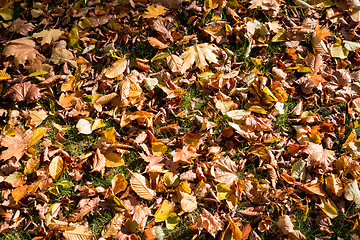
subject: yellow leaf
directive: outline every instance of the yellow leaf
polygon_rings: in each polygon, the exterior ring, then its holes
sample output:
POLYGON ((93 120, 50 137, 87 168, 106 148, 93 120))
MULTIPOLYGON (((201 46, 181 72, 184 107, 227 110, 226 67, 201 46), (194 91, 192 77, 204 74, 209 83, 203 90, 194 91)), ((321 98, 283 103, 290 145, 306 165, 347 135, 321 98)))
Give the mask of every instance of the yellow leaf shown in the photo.
POLYGON ((175 204, 168 201, 169 200, 164 200, 159 208, 154 215, 155 219, 155 222, 161 222, 167 220, 169 216, 173 211, 175 206, 175 204))
POLYGON ((166 187, 173 187, 179 184, 180 179, 179 179, 178 175, 174 174, 176 173, 170 172, 166 172, 163 177, 163 181, 166 187))
POLYGON ((8 8, 4 8, 0 10, 0 15, 3 19, 7 21, 12 19, 14 14, 14 13, 13 9, 8 8))
POLYGON ((336 208, 334 207, 330 204, 323 198, 321 198, 321 202, 320 207, 326 215, 330 217, 332 219, 337 217, 338 215, 336 208))
POLYGON ((178 215, 177 214, 173 212, 169 216, 166 220, 166 227, 171 230, 175 228, 177 224, 178 225, 180 223, 180 219, 178 215))
POLYGON ((102 133, 105 139, 110 143, 115 143, 116 139, 115 141, 115 135, 116 131, 114 127, 110 127, 112 128, 109 128, 103 131, 102 133))
POLYGON ((57 156, 53 158, 53 159, 50 163, 49 168, 49 172, 51 177, 56 180, 60 178, 63 172, 64 165, 64 161, 63 160, 60 156, 57 156))
POLYGON ((78 50, 82 50, 82 49, 79 44, 79 35, 78 28, 72 28, 68 36, 69 43, 69 47, 71 47, 78 50))
POLYGON ((24 168, 24 174, 30 174, 32 173, 38 168, 40 161, 39 157, 36 156, 31 158, 26 162, 25 170, 24 168))
POLYGON ((263 114, 267 114, 267 111, 263 108, 260 106, 259 106, 253 105, 255 106, 251 106, 248 110, 256 113, 263 114))
POLYGON ((178 189, 179 189, 189 194, 190 194, 192 190, 191 189, 187 181, 183 181, 179 184, 178 189))
POLYGON ((36 129, 33 132, 33 134, 28 144, 27 148, 29 148, 37 144, 47 131, 49 129, 45 127, 40 127, 36 129))
POLYGON ((6 80, 11 78, 11 76, 9 74, 2 70, 0 70, 0 82, 2 80, 6 80))
POLYGON ((106 126, 103 120, 104 119, 95 119, 92 125, 91 126, 91 130, 93 131, 103 127, 106 126))
POLYGON ((150 5, 149 7, 148 5, 146 12, 144 12, 142 16, 144 17, 142 18, 157 18, 157 17, 166 13, 166 9, 163 6, 159 5, 155 7, 155 6, 150 5))
POLYGON ((217 194, 217 198, 220 200, 223 200, 228 198, 232 192, 232 190, 224 184, 217 184, 216 187, 217 194))
POLYGON ((152 188, 151 190, 150 185, 147 179, 142 175, 138 173, 134 173, 129 170, 130 174, 131 174, 130 183, 133 190, 142 198, 148 200, 153 200, 156 195, 156 193, 152 188))
POLYGON ((121 153, 114 152, 110 152, 105 155, 106 161, 105 166, 108 167, 117 167, 122 166, 124 165, 124 161, 121 153))
POLYGON ((167 147, 164 143, 160 142, 153 142, 152 145, 152 149, 154 153, 155 156, 160 156, 167 151, 167 147))
POLYGON ((128 182, 127 182, 125 177, 123 173, 119 173, 113 178, 111 182, 112 188, 114 192, 114 194, 116 194, 120 192, 125 190, 127 186, 128 182))

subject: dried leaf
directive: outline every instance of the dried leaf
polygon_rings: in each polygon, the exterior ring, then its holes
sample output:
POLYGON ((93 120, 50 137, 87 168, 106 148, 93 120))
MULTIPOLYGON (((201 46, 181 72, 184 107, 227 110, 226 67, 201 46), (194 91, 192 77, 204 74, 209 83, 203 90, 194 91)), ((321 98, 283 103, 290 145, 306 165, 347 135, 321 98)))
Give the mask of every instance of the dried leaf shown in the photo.
POLYGON ((111 181, 111 183, 114 194, 116 194, 120 192, 125 190, 127 186, 128 182, 127 182, 125 177, 123 173, 118 173, 111 181))
POLYGON ((215 45, 206 43, 201 43, 203 44, 196 44, 188 48, 187 49, 181 56, 183 60, 183 70, 185 71, 191 67, 194 63, 201 70, 205 70, 206 66, 208 66, 208 62, 211 63, 217 63, 218 61, 217 56, 218 56, 216 52, 219 52, 219 48, 215 45))
POLYGON ((157 17, 162 15, 166 13, 166 9, 162 6, 158 5, 158 6, 149 5, 151 6, 148 6, 146 12, 144 12, 142 16, 144 17, 142 18, 157 18, 157 17))
POLYGON ((40 89, 34 84, 33 84, 29 81, 21 83, 18 83, 12 86, 7 93, 12 100, 16 102, 27 101, 25 102, 30 102, 35 101, 39 99, 41 95, 40 93, 40 89))
POLYGON ((33 37, 36 38, 42 38, 41 43, 41 45, 48 44, 49 44, 53 41, 57 41, 60 37, 62 35, 66 32, 63 31, 58 29, 47 29, 49 30, 44 30, 38 33, 33 34, 33 37))
POLYGON ((80 225, 78 226, 73 226, 67 227, 63 233, 64 238, 68 240, 88 240, 92 239, 93 235, 90 229, 89 230, 86 226, 80 225))
POLYGON ((28 131, 24 132, 21 130, 17 130, 16 134, 14 137, 6 135, 2 140, 1 142, 1 146, 6 147, 8 148, 0 154, 0 160, 6 160, 14 156, 18 161, 21 157, 22 157, 29 142, 33 134, 31 130, 26 130, 28 131))
POLYGON ((149 187, 149 183, 147 179, 142 175, 138 173, 134 173, 129 170, 130 174, 131 174, 130 183, 133 190, 142 198, 148 200, 153 200, 156 195, 156 192, 149 187))
POLYGON ((122 59, 116 61, 109 67, 105 69, 104 68, 104 73, 106 77, 111 78, 115 78, 124 72, 128 66, 128 61, 126 58, 122 58, 122 59))
POLYGON ((167 220, 171 213, 173 212, 175 205, 174 203, 167 201, 169 200, 164 200, 154 215, 155 219, 155 222, 161 222, 167 220))
POLYGON ((13 41, 8 41, 4 49, 3 50, 3 54, 7 57, 13 56, 16 67, 18 67, 21 65, 26 66, 29 61, 30 65, 35 63, 38 62, 42 63, 45 59, 45 57, 38 52, 35 48, 35 42, 32 40, 24 38, 20 38, 22 39, 11 40, 13 41))

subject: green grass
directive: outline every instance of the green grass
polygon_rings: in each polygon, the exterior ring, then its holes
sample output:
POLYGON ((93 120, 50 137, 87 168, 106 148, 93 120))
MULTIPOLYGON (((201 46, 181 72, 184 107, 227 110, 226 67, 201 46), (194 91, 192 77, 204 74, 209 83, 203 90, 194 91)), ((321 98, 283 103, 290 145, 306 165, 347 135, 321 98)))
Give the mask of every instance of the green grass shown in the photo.
POLYGON ((0 239, 3 240, 28 240, 32 239, 32 236, 24 231, 23 228, 24 227, 22 223, 16 230, 11 230, 10 232, 6 233, 4 233, 0 234, 0 239))
POLYGON ((101 235, 101 232, 103 229, 111 220, 115 215, 112 211, 108 210, 106 210, 100 213, 96 213, 92 215, 87 215, 86 217, 89 223, 89 228, 92 232, 94 235, 99 236, 101 235))
POLYGON ((291 116, 291 112, 296 105, 296 104, 293 100, 289 99, 284 103, 284 114, 279 114, 281 115, 276 116, 276 122, 273 124, 281 131, 286 132, 290 132, 290 131, 292 128, 290 122, 288 122, 288 118, 291 116))

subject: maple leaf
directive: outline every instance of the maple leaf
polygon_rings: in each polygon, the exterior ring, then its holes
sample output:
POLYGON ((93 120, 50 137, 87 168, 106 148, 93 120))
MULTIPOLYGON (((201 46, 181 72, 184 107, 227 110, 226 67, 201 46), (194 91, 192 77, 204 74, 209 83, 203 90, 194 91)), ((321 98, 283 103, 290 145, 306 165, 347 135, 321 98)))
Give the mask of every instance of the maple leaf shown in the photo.
POLYGON ((314 166, 318 165, 325 170, 327 170, 330 166, 333 161, 335 161, 335 154, 332 150, 323 149, 322 145, 313 143, 312 142, 308 142, 306 148, 302 151, 305 153, 309 154, 308 159, 310 166, 314 166))
POLYGON ((44 30, 38 33, 34 33, 33 36, 35 38, 42 38, 41 43, 41 45, 49 44, 53 41, 57 41, 60 37, 62 35, 66 32, 63 31, 58 29, 47 29, 49 30, 44 30))
POLYGON ((22 39, 11 40, 13 41, 8 41, 4 49, 3 50, 3 54, 7 57, 13 56, 16 67, 20 67, 18 66, 21 65, 25 66, 28 60, 29 61, 31 65, 32 64, 45 61, 45 57, 38 52, 35 48, 35 42, 32 40, 24 38, 20 38, 22 39))
POLYGON ((198 154, 197 154, 195 149, 189 145, 185 146, 181 149, 177 149, 173 151, 170 153, 173 157, 173 160, 176 164, 176 162, 180 162, 191 163, 192 159, 200 155, 198 154))
POLYGON ((16 135, 12 137, 13 136, 8 136, 6 135, 1 141, 1 146, 6 147, 8 148, 0 154, 0 160, 6 160, 12 157, 14 157, 18 160, 22 157, 29 142, 33 134, 33 133, 30 129, 25 132, 21 129, 17 129, 16 131, 16 135))
POLYGON ((29 32, 34 30, 36 28, 33 24, 26 21, 27 20, 22 20, 18 18, 18 19, 15 20, 9 28, 10 33, 11 32, 15 32, 25 36, 27 36, 29 32))
POLYGON ((13 101, 18 102, 24 101, 29 102, 34 101, 39 99, 41 95, 40 92, 39 88, 34 84, 33 84, 29 81, 25 82, 16 84, 10 88, 7 94, 13 101))
POLYGON ((217 55, 215 52, 220 52, 219 48, 215 45, 206 43, 201 43, 203 44, 196 44, 188 48, 187 49, 180 57, 184 60, 183 65, 184 72, 188 69, 195 63, 196 66, 201 70, 205 70, 206 66, 208 66, 207 60, 210 63, 216 63, 218 62, 217 55))
POLYGON ((223 157, 225 158, 220 158, 212 162, 213 168, 214 166, 215 179, 220 182, 226 184, 227 186, 231 186, 238 178, 237 174, 238 170, 238 167, 235 161, 232 160, 228 157, 223 157))
POLYGON ((156 6, 151 5, 147 7, 147 11, 142 14, 143 18, 157 18, 157 17, 162 15, 166 13, 166 9, 162 6, 159 6, 161 5, 154 7, 156 6))
POLYGON ((224 223, 216 216, 214 216, 204 208, 202 214, 197 217, 196 224, 197 229, 201 230, 204 229, 208 232, 215 238, 218 231, 224 230, 223 229, 224 223))

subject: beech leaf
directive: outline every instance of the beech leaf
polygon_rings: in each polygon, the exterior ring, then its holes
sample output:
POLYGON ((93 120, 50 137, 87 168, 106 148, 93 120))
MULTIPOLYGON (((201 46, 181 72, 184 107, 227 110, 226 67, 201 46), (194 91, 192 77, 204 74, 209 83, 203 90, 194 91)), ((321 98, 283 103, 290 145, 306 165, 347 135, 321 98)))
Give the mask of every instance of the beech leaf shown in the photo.
POLYGON ((153 200, 156 195, 156 192, 149 187, 149 183, 147 179, 142 175, 138 173, 133 173, 133 172, 129 170, 131 176, 130 181, 131 186, 132 188, 139 196, 140 197, 147 200, 153 200))

